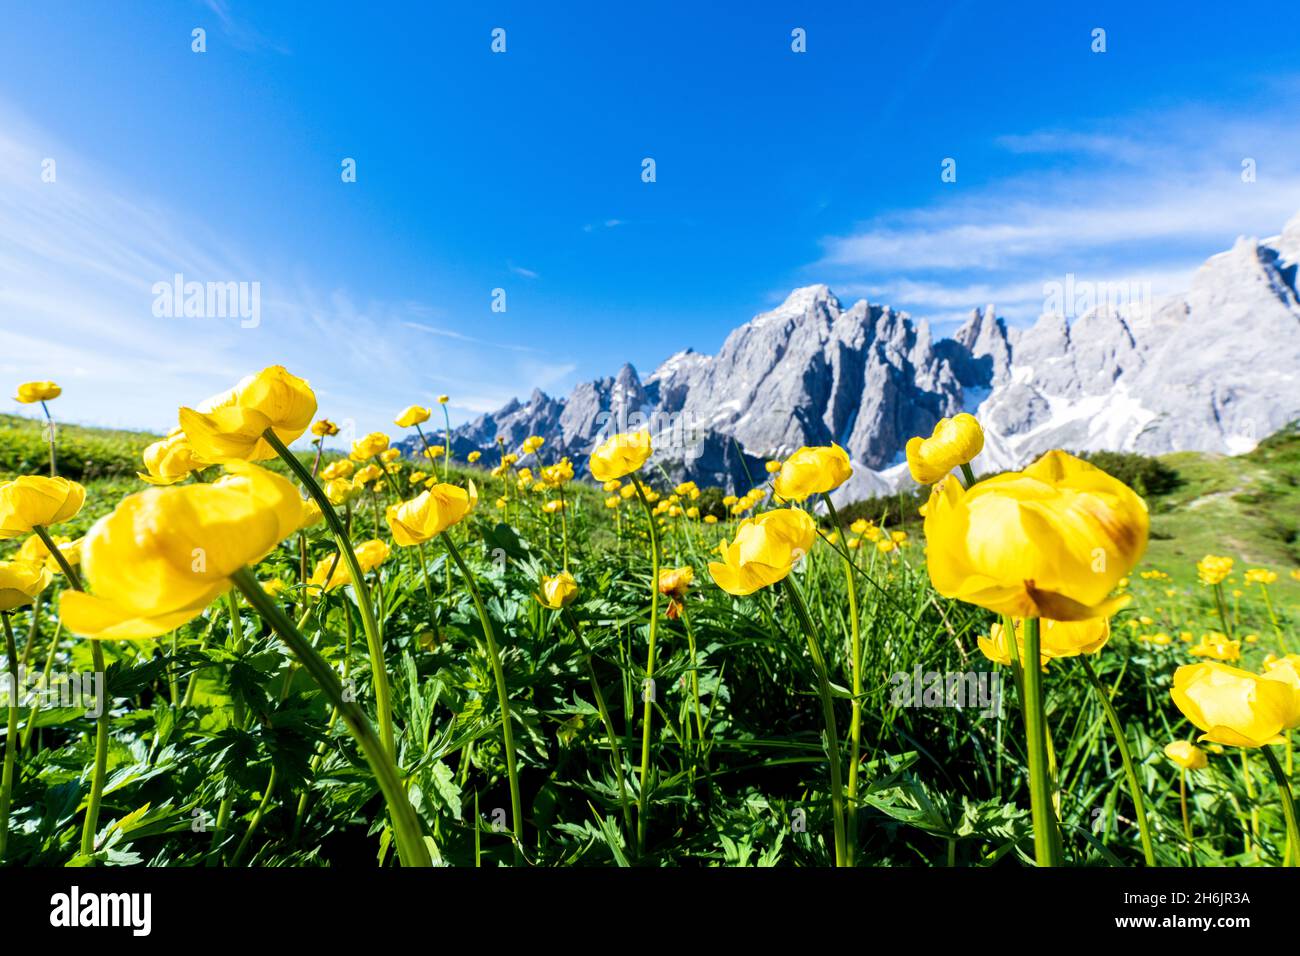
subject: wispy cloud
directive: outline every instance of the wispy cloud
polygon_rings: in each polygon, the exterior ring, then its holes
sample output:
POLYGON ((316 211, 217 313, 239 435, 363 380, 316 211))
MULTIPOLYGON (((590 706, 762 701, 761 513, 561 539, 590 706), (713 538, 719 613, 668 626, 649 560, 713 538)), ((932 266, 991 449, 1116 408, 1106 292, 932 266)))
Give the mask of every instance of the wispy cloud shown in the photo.
POLYGON ((366 430, 389 427, 397 409, 443 392, 451 393, 453 414, 482 411, 533 387, 554 388, 575 371, 572 364, 547 361, 544 351, 517 342, 472 336, 456 329, 447 309, 392 290, 368 299, 303 267, 301 274, 272 270, 242 251, 238 236, 220 235, 152 197, 128 195, 71 148, 53 144, 49 135, 0 102, 0 375, 0 401, 19 381, 50 378, 65 385, 57 410, 64 421, 163 430, 175 425, 176 407, 202 400, 259 367, 284 363, 313 383, 323 413, 366 430), (186 281, 259 283, 262 313, 256 327, 242 327, 239 318, 170 317, 155 315, 153 284, 170 283, 178 272, 186 281), (461 401, 455 383, 475 398, 461 401))
POLYGON ((202 5, 216 16, 223 33, 232 46, 242 51, 248 52, 265 50, 282 55, 289 55, 291 51, 281 43, 267 36, 255 27, 244 17, 236 17, 232 11, 232 4, 227 0, 202 0, 202 5))
POLYGON ((1279 233, 1284 222, 1300 208, 1300 129, 1285 121, 1246 123, 1213 114, 1182 112, 1115 120, 1107 130, 1043 130, 1003 135, 995 142, 1010 153, 1042 158, 1037 172, 1019 173, 973 191, 954 183, 950 200, 880 216, 848 234, 825 237, 822 257, 811 269, 846 295, 866 293, 939 321, 950 321, 958 305, 968 308, 991 301, 1014 319, 1034 319, 1043 304, 1042 283, 1059 280, 1069 272, 1093 282, 1149 281, 1154 296, 1179 290, 1206 257, 1226 248, 1240 234, 1262 237, 1279 233), (1242 181, 1243 160, 1254 161, 1255 181, 1242 181))

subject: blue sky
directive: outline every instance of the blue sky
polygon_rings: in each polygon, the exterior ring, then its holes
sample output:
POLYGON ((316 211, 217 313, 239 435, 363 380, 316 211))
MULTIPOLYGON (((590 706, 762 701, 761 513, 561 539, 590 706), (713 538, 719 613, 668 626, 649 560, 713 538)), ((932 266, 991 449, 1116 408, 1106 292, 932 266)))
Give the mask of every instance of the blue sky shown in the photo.
POLYGON ((1300 69, 1292 36, 1261 18, 1207 5, 1142 4, 946 4, 888 11, 851 3, 652 4, 411 4, 83 1, 8 6, 0 39, 0 383, 52 377, 65 386, 58 414, 79 422, 169 428, 177 405, 197 401, 258 367, 279 361, 313 381, 324 413, 362 429, 385 427, 398 408, 448 392, 458 421, 539 387, 555 395, 631 360, 643 373, 683 346, 714 352, 729 330, 805 283, 827 282, 842 298, 894 304, 948 332, 972 307, 992 302, 1014 323, 1031 322, 1041 310, 1045 280, 1150 281, 1156 293, 1178 290, 1201 261, 1243 234, 1274 235, 1300 207, 1300 69), (189 280, 261 283, 261 322, 154 316, 152 286, 180 272, 189 280), (357 183, 340 181, 344 157, 357 160, 357 183), (491 30, 506 29, 506 53, 491 53, 491 30), (191 52, 193 28, 205 28, 207 53, 191 52), (941 182, 943 159, 957 160, 957 182, 941 182), (806 30, 807 53, 791 51, 792 29, 806 30), (1106 53, 1091 52, 1093 28, 1106 29, 1106 53), (506 289, 507 312, 490 311, 494 288, 506 289), (657 182, 640 181, 645 156, 655 159, 657 182), (1256 161, 1257 181, 1241 182, 1244 157, 1256 161), (53 158, 56 181, 42 182, 42 161, 53 158))

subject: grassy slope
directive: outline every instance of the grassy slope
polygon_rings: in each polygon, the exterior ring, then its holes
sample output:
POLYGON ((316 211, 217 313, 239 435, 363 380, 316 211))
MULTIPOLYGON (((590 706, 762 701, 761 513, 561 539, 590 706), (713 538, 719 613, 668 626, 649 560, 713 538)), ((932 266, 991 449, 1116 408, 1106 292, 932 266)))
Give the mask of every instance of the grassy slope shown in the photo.
POLYGON ((1162 456, 1162 460, 1179 473, 1180 483, 1176 490, 1152 500, 1152 535, 1144 566, 1154 566, 1171 574, 1177 584, 1190 584, 1195 578, 1194 563, 1207 553, 1225 554, 1238 560, 1238 567, 1263 566, 1279 572, 1278 590, 1300 597, 1300 584, 1289 577, 1289 571, 1300 566, 1300 542, 1297 538, 1297 524, 1300 520, 1300 430, 1294 425, 1262 442, 1253 452, 1235 457, 1186 452, 1162 456))

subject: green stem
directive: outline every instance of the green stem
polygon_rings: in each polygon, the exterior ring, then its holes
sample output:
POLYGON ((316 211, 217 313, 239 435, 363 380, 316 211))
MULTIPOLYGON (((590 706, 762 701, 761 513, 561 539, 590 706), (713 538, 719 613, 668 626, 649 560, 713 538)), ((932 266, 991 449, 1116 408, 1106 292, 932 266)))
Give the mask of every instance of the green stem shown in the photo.
POLYGON ((407 798, 391 753, 376 734, 364 712, 356 703, 345 700, 342 686, 336 673, 301 634, 276 602, 264 592, 250 569, 245 567, 235 572, 230 578, 258 613, 277 633, 299 660, 343 719, 358 744, 374 775, 386 802, 392 821, 399 857, 404 866, 431 866, 431 861, 416 814, 407 798))
POLYGON ((53 478, 57 476, 56 459, 56 427, 49 410, 46 402, 42 400, 41 405, 46 417, 49 452, 49 459, 50 477, 53 478))
POLYGON ((505 677, 493 626, 476 583, 450 535, 445 530, 440 536, 458 568, 466 580, 483 629, 491 665, 494 675, 502 717, 503 739, 512 808, 512 828, 514 833, 516 860, 521 856, 523 844, 523 820, 517 764, 516 750, 513 738, 512 720, 505 677))
POLYGON ((969 463, 963 462, 960 467, 964 479, 966 483, 967 490, 977 482, 969 463))
MULTIPOLYGON (((105 780, 107 760, 109 708, 107 698, 96 721, 95 755, 92 773, 91 787, 83 827, 80 851, 84 857, 94 853, 94 841, 105 780)), ((71 587, 79 591, 84 590, 79 576, 62 551, 53 541, 45 527, 36 524, 33 529, 61 569, 71 587)), ((102 646, 98 640, 91 640, 93 666, 98 680, 106 682, 106 669, 102 646)))
POLYGON ((640 774, 639 781, 637 841, 638 854, 644 852, 648 823, 649 809, 648 776, 649 772, 651 731, 653 712, 653 681, 656 645, 659 595, 658 581, 660 572, 659 538, 655 518, 640 481, 633 473, 630 477, 647 517, 651 547, 652 569, 650 582, 651 600, 648 640, 648 656, 642 697, 644 701, 640 774))
MULTIPOLYGON (((1059 831, 1052 806, 1050 783, 1048 779, 1044 708, 1040 660, 1040 619, 1031 617, 1024 620, 1023 712, 1027 743, 1028 768, 1036 860, 1040 866, 1058 866, 1062 863, 1059 831)), ((1016 639, 1013 630, 1008 636, 1008 644, 1014 643, 1016 639)))
POLYGON ((364 577, 346 529, 320 486, 298 459, 289 450, 269 427, 261 436, 277 453, 316 502, 337 542, 342 559, 347 563, 366 635, 376 701, 379 732, 390 758, 396 760, 396 750, 390 687, 384 657, 382 640, 364 577))
POLYGON ((448 476, 449 472, 449 464, 451 456, 451 439, 449 415, 446 404, 439 403, 443 411, 446 433, 446 441, 444 453, 443 480, 445 483, 449 480, 448 476))
POLYGON ((833 699, 828 670, 812 618, 802 594, 792 577, 788 575, 783 581, 804 629, 809 652, 815 669, 825 726, 826 744, 831 780, 831 792, 834 833, 835 861, 837 867, 848 865, 844 820, 843 795, 838 734, 834 712, 833 699))
POLYGON ((572 631, 582 651, 595 701, 607 734, 619 792, 620 804, 624 818, 626 832, 631 836, 633 825, 632 816, 625 782, 622 753, 618 741, 618 736, 594 667, 592 650, 587 643, 576 618, 567 607, 561 611, 565 621, 572 631))
POLYGON ((1086 656, 1081 655, 1079 659, 1087 677, 1096 692, 1110 726, 1120 755, 1128 785, 1134 804, 1146 865, 1150 867, 1156 866, 1152 842, 1139 779, 1119 716, 1113 705, 1109 694, 1098 678, 1086 656))
MULTIPOLYGON (((1260 747, 1278 786, 1288 837, 1288 844, 1293 851, 1300 847, 1300 828, 1297 824, 1297 817, 1294 797, 1284 770, 1268 746, 1260 747)), ((1293 867, 1292 856, 1288 854, 1284 860, 1284 866, 1293 867)))
MULTIPOLYGON (((860 625, 855 582, 853 577, 854 563, 847 552, 843 554, 851 629, 851 658, 853 693, 850 730, 851 756, 848 770, 847 813, 846 825, 848 833, 847 863, 853 867, 856 854, 857 832, 857 798, 860 757, 863 683, 862 678, 860 625)), ((833 524, 842 541, 845 532, 830 496, 827 492, 824 496, 833 524)))
POLYGON ((10 812, 17 748, 19 697, 18 655, 9 612, 0 612, 3 625, 10 683, 8 690, 8 716, 3 765, 3 774, 0 780, 0 863, 4 860, 8 837, 10 812))

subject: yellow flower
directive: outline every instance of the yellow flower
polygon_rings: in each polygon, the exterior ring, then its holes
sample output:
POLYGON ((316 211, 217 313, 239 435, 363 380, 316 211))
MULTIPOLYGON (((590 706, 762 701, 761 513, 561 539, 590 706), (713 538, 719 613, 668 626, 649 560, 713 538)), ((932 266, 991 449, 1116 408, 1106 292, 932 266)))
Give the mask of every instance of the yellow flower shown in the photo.
POLYGON ((427 421, 431 416, 431 409, 416 405, 410 405, 399 413, 393 423, 399 427, 409 428, 427 421))
POLYGON ((334 461, 321 470, 320 476, 323 480, 328 481, 344 478, 351 478, 355 471, 355 463, 350 460, 345 458, 334 461))
POLYGON ((1265 666, 1262 677, 1267 680, 1283 683, 1292 690, 1292 709, 1287 725, 1289 729, 1300 725, 1300 655, 1289 654, 1281 658, 1270 657, 1265 666))
POLYGON ((565 502, 558 500, 547 501, 543 506, 543 511, 549 514, 556 514, 565 509, 565 502))
POLYGON ((390 441, 389 436, 381 432, 374 432, 352 442, 350 457, 353 461, 360 463, 367 462, 374 457, 379 455, 389 447, 390 441))
MULTIPOLYGON (((318 561, 308 582, 308 590, 312 593, 318 593, 322 587, 327 591, 352 582, 351 574, 346 561, 338 554, 334 554, 318 561)), ((359 566, 363 574, 372 571, 387 560, 390 555, 390 550, 387 544, 379 539, 371 539, 354 546, 354 552, 359 566)))
MULTIPOLYGON (((37 594, 47 587, 52 578, 51 572, 43 563, 35 564, 24 561, 0 561, 0 612, 8 612, 31 603, 37 594)), ((9 665, 14 666, 12 660, 9 665)))
POLYGON ((781 471, 782 466, 782 462, 778 460, 769 460, 764 465, 766 473, 775 474, 781 471))
POLYGON ((706 514, 703 520, 705 524, 716 524, 718 520, 716 516, 712 514, 706 514))
POLYGON ((573 466, 566 456, 558 463, 542 468, 540 474, 542 480, 547 486, 558 487, 571 480, 574 476, 573 466))
POLYGON ((574 578, 568 571, 563 571, 553 576, 543 576, 541 590, 536 599, 546 607, 553 610, 557 610, 573 602, 578 594, 578 587, 574 578))
POLYGON ((379 458, 382 462, 389 463, 396 461, 401 455, 400 449, 394 447, 390 447, 379 453, 379 458))
POLYGON ((944 418, 937 423, 930 438, 913 437, 907 443, 905 451, 910 473, 918 484, 927 485, 934 484, 958 466, 969 463, 983 449, 984 435, 979 422, 969 413, 961 413, 951 418, 944 418))
POLYGON ((424 457, 432 461, 442 457, 446 451, 443 445, 430 445, 424 449, 424 457))
MULTIPOLYGON (((1049 619, 1040 619, 1040 655, 1044 661, 1098 653, 1104 646, 1112 635, 1108 618, 1096 618, 1077 621, 1057 621, 1049 619)), ((1018 649, 1023 660, 1024 634, 1024 618, 1014 618, 1014 624, 1018 649)), ((989 635, 996 640, 1001 639, 1001 624, 994 622, 989 635)))
MULTIPOLYGON (((776 496, 789 501, 802 501, 811 495, 830 491, 838 487, 852 475, 852 468, 846 452, 837 444, 820 447, 803 447, 787 458, 782 465, 773 485, 776 496)), ((757 501, 765 495, 762 488, 751 490, 751 495, 757 495, 757 501)))
POLYGON ((1246 585, 1254 584, 1269 585, 1277 581, 1278 575, 1271 570, 1256 568, 1246 570, 1244 577, 1246 585))
POLYGON ((737 530, 735 539, 729 545, 724 539, 718 547, 723 561, 709 563, 710 574, 718 585, 731 594, 742 596, 779 582, 789 574, 796 562, 809 552, 816 538, 816 524, 806 512, 796 509, 779 509, 745 520, 737 530))
POLYGON ((278 577, 261 582, 261 587, 266 594, 272 597, 277 597, 284 593, 287 586, 281 578, 278 577))
POLYGON ((1208 585, 1220 584, 1231 572, 1235 561, 1230 557, 1208 554, 1196 564, 1199 580, 1208 585))
POLYGON ((520 447, 524 455, 535 452, 541 448, 546 440, 543 437, 534 435, 524 439, 520 447))
POLYGON ((603 482, 622 478, 638 470, 646 461, 652 452, 651 435, 646 431, 615 434, 602 443, 589 457, 589 467, 595 479, 603 482))
POLYGON ((275 457, 275 450, 260 437, 268 427, 283 443, 288 444, 300 437, 310 424, 317 408, 316 398, 307 382, 290 374, 283 366, 272 366, 242 380, 231 390, 206 400, 195 409, 181 407, 179 414, 180 425, 197 454, 206 461, 219 462, 234 460, 257 461, 275 457))
POLYGON ((893 552, 896 548, 896 546, 892 539, 886 538, 882 538, 876 541, 876 548, 881 553, 887 554, 893 552))
POLYGON ((605 507, 612 510, 618 508, 622 502, 618 495, 611 495, 605 499, 605 507))
POLYGON ((441 483, 432 486, 413 499, 389 506, 386 512, 386 518, 392 533, 394 542, 400 546, 412 546, 428 541, 465 518, 477 505, 477 489, 471 481, 467 490, 451 484, 441 483))
POLYGON ((481 452, 477 450, 468 452, 467 461, 471 464, 477 463, 481 457, 481 452))
POLYGON ((449 402, 449 396, 445 394, 441 394, 437 398, 438 403, 444 405, 449 402))
POLYGON ((620 497, 624 499, 630 499, 635 496, 636 492, 635 485, 629 484, 622 487, 619 491, 620 497))
POLYGON ((874 525, 868 519, 859 518, 851 523, 850 529, 854 534, 861 535, 865 534, 868 529, 874 525))
POLYGON ((347 478, 339 478, 325 482, 323 489, 329 502, 336 507, 340 507, 357 498, 364 490, 364 484, 356 484, 347 478))
MULTIPOLYGON (((1011 659, 1005 631, 1000 622, 994 622, 990 628, 989 636, 977 635, 977 644, 982 653, 991 661, 1006 666, 1010 666, 1011 659)), ((1021 627, 1017 627, 1016 631, 1018 659, 1023 663, 1024 659, 1023 632, 1021 627)), ((1043 652, 1040 644, 1040 667, 1046 667, 1049 659, 1043 652)))
POLYGON ((61 395, 61 387, 54 382, 46 381, 36 381, 22 384, 18 386, 15 400, 21 403, 30 404, 52 400, 61 395))
POLYGON ((658 581, 658 587, 661 594, 682 597, 693 581, 694 574, 692 566, 684 566, 678 568, 661 570, 658 581))
POLYGON ((933 488, 924 512, 928 571, 939 593, 1003 614, 1073 620, 1110 616, 1126 599, 1107 599, 1119 580, 1131 570, 1147 546, 1148 510, 1140 497, 1100 469, 1060 451, 1052 451, 1021 472, 994 476, 966 490, 956 480, 941 480, 933 488))
POLYGON ((137 472, 139 478, 153 485, 169 485, 182 481, 194 471, 200 470, 208 464, 198 458, 183 431, 177 428, 165 438, 151 444, 144 450, 142 456, 147 472, 137 472))
POLYGON ((333 436, 339 434, 339 427, 328 419, 322 418, 313 423, 311 427, 311 433, 321 438, 333 436))
POLYGON ((82 509, 85 497, 85 488, 78 483, 59 477, 22 476, 11 481, 0 484, 0 540, 31 533, 36 526, 47 527, 72 518, 82 509))
POLYGON ((72 632, 92 639, 143 639, 169 632, 199 615, 207 605, 230 587, 229 576, 244 566, 255 564, 301 524, 304 504, 293 484, 281 476, 244 462, 230 462, 227 475, 213 483, 153 488, 126 498, 112 512, 95 523, 84 539, 82 566, 86 584, 93 593, 63 591, 60 618, 72 632))
POLYGON ((1203 732, 1199 740, 1240 747, 1254 748, 1284 741, 1280 732, 1294 726, 1300 718, 1295 702, 1296 694, 1287 684, 1219 663, 1199 663, 1179 667, 1175 673, 1171 696, 1177 707, 1189 721, 1203 732))
POLYGON ((1219 661, 1237 661, 1241 658, 1240 641, 1236 640, 1230 640, 1222 633, 1215 632, 1203 635, 1199 644, 1189 649, 1191 656, 1204 657, 1219 661))
POLYGON ((1167 744, 1164 748, 1164 753, 1173 763, 1186 770, 1197 770, 1204 769, 1208 764, 1208 760, 1204 751, 1187 741, 1178 740, 1167 744))

